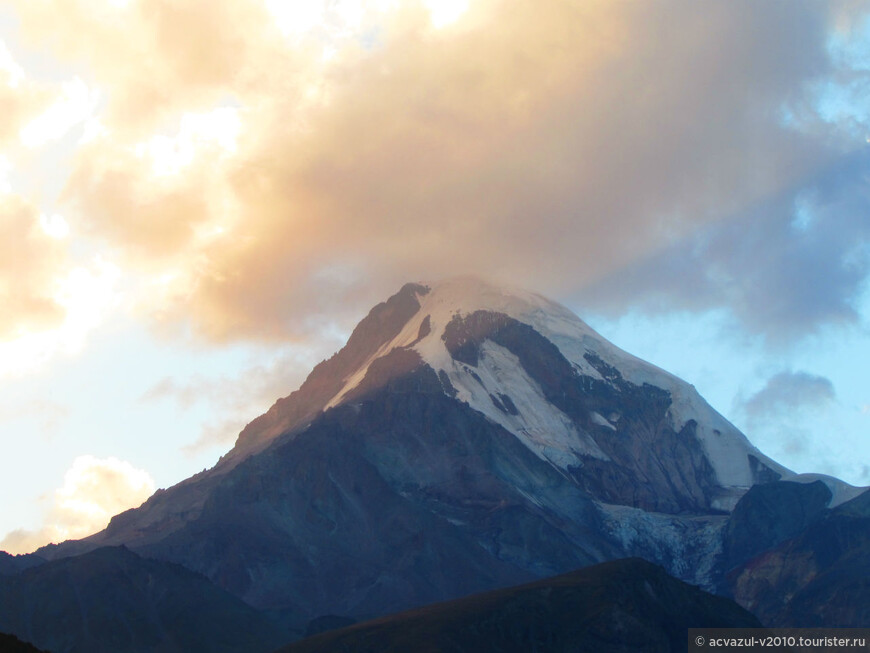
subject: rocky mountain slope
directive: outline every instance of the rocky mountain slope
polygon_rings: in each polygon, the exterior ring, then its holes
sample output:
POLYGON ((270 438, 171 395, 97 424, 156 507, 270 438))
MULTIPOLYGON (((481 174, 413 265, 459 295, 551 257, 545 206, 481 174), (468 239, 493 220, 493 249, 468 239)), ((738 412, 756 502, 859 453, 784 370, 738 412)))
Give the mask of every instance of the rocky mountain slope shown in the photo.
POLYGON ((792 488, 775 487, 790 484, 779 483, 750 490, 734 513, 726 537, 726 551, 743 550, 736 565, 723 564, 725 572, 724 594, 732 596, 770 626, 835 627, 863 627, 870 623, 870 493, 866 492, 858 497, 831 509, 821 508, 823 488, 807 486, 792 488), (774 496, 790 494, 786 500, 774 501, 774 496), (759 534, 763 537, 764 547, 757 542, 759 534), (764 490, 765 497, 754 490, 764 490))
MULTIPOLYGON (((124 545, 145 557, 177 563, 204 576, 256 608, 281 611, 299 628, 321 615, 371 617, 567 572, 602 561, 637 556, 661 565, 672 575, 705 588, 733 594, 744 605, 761 605, 760 560, 813 528, 862 492, 835 479, 798 477, 754 448, 744 435, 708 405, 689 384, 616 348, 563 307, 535 294, 462 278, 431 286, 410 283, 363 318, 342 350, 315 368, 301 387, 244 428, 235 446, 214 468, 157 493, 140 507, 115 516, 106 530, 83 540, 43 548, 37 553, 48 560, 76 556, 99 547, 124 545), (747 490, 772 483, 775 490, 747 490)), ((858 521, 859 536, 844 536, 842 559, 846 567, 867 526, 858 521)), ((764 613, 767 620, 789 619, 782 604, 764 613)), ((776 564, 792 566, 794 556, 785 552, 776 564)), ((799 587, 811 577, 795 572, 799 587)))

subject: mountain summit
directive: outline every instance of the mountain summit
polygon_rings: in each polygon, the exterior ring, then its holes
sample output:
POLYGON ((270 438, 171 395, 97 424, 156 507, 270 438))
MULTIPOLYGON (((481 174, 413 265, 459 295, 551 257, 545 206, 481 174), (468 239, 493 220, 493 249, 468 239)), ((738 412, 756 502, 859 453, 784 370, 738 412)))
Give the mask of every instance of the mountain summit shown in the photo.
POLYGON ((275 404, 267 414, 248 425, 222 464, 229 465, 262 449, 279 435, 304 425, 321 411, 357 401, 372 391, 406 375, 426 371, 436 375, 442 391, 504 428, 538 457, 575 478, 598 499, 671 513, 704 508, 729 510, 746 489, 757 482, 792 475, 784 468, 762 454, 733 426, 705 402, 691 385, 615 347, 564 307, 532 292, 498 287, 475 278, 459 278, 432 285, 408 284, 386 302, 376 306, 354 331, 346 346, 337 355, 317 367, 299 391, 275 404))
POLYGON ((300 624, 322 615, 373 616, 562 573, 599 562, 636 555, 659 564, 683 580, 728 593, 737 586, 745 603, 756 599, 753 571, 747 561, 781 545, 862 491, 830 478, 809 484, 758 451, 743 434, 709 406, 689 384, 618 349, 560 305, 534 293, 498 287, 476 279, 456 279, 433 285, 409 284, 370 311, 337 354, 316 366, 302 386, 244 428, 234 448, 213 468, 153 496, 139 508, 117 515, 103 533, 39 551, 46 559, 76 555, 98 547, 124 545, 143 556, 178 563, 205 576, 253 606, 293 615, 300 624), (812 498, 814 512, 785 511, 759 538, 756 529, 783 500, 801 505, 805 493, 812 498), (759 484, 774 485, 775 492, 746 493, 759 484))

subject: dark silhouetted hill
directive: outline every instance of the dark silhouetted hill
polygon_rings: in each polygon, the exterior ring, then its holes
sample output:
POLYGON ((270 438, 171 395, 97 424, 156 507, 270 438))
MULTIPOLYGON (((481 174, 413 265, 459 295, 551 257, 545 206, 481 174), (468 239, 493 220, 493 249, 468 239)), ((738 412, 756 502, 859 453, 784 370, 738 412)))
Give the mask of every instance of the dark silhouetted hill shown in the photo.
POLYGON ((639 559, 626 559, 599 564, 571 573, 517 587, 490 592, 430 606, 314 636, 280 649, 280 653, 459 653, 514 653, 545 652, 600 653, 642 651, 686 651, 687 629, 691 627, 761 627, 757 619, 732 601, 712 595, 671 577, 660 567, 639 559))
POLYGON ((225 652, 230 653, 267 651, 292 638, 292 634, 237 598, 215 586, 204 577, 175 564, 145 559, 122 547, 99 549, 81 556, 50 562, 12 576, 0 576, 0 631, 10 632, 54 653, 128 653, 146 651, 165 653, 225 652))

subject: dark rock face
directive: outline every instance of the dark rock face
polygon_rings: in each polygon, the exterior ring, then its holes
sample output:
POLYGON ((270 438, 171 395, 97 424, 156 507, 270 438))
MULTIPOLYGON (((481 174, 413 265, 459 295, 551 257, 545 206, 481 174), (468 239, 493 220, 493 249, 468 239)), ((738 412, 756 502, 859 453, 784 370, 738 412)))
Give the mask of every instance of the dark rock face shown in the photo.
MULTIPOLYGON (((714 473, 695 434, 696 423, 689 421, 678 434, 671 426, 667 414, 672 401, 668 392, 647 384, 639 386, 626 381, 620 372, 592 354, 587 354, 587 359, 605 380, 579 375, 555 345, 529 326, 500 313, 478 311, 464 317, 457 316, 446 327, 443 339, 454 360, 473 366, 478 366, 482 344, 488 339, 515 354, 526 372, 541 388, 547 400, 572 419, 580 431, 590 434, 609 461, 586 455, 582 466, 573 470, 575 481, 591 496, 607 502, 633 506, 658 512, 672 513, 709 511, 712 495, 718 484, 714 473), (593 412, 602 415, 619 414, 620 418, 612 432, 591 420, 593 412)), ((509 397, 493 397, 494 404, 506 413, 517 410, 509 397)))
POLYGON ((428 375, 417 375, 411 374, 423 365, 423 361, 417 352, 411 349, 397 349, 374 361, 370 366, 362 382, 345 397, 345 401, 351 402, 381 388, 385 388, 392 392, 427 392, 440 391, 441 387, 440 381, 433 379, 428 375))
POLYGON ((809 483, 781 482, 754 485, 738 502, 729 519, 724 536, 723 545, 722 566, 726 570, 746 561, 762 552, 772 548, 793 537, 821 518, 832 497, 831 491, 820 481, 809 483))
POLYGON ((322 633, 347 627, 356 623, 354 619, 348 617, 336 615, 324 615, 313 619, 308 624, 305 631, 305 637, 313 636, 322 633))
MULTIPOLYGON (((325 406, 343 387, 345 378, 359 367, 383 345, 394 338, 420 307, 417 295, 424 295, 430 291, 426 286, 409 283, 386 301, 375 306, 357 326, 344 347, 329 359, 318 364, 298 390, 279 400, 264 414, 250 422, 241 433, 234 449, 221 459, 214 469, 194 476, 168 490, 159 490, 139 509, 129 510, 114 517, 106 530, 83 540, 44 547, 41 551, 49 559, 79 554, 101 546, 127 545, 134 548, 152 545, 199 516, 206 500, 224 475, 248 456, 265 448, 280 434, 301 429, 319 415, 325 406)), ((409 350, 391 356, 388 362, 377 361, 366 382, 369 387, 415 369, 420 362, 415 352, 409 350)))
POLYGON ((603 653, 633 651, 686 651, 687 629, 691 627, 760 627, 759 621, 732 602, 709 594, 669 577, 662 569, 639 559, 625 559, 606 563, 535 583, 443 603, 312 637, 284 648, 278 653, 385 653, 413 651, 422 653, 452 651, 459 653, 525 653, 529 651, 567 651, 603 653))
POLYGON ((870 620, 870 491, 823 514, 794 536, 775 547, 761 553, 730 571, 726 578, 727 588, 739 603, 752 611, 768 626, 815 627, 866 627, 870 620))
POLYGON ((440 380, 430 368, 422 367, 393 385, 326 412, 305 431, 275 444, 268 452, 245 460, 213 490, 199 517, 160 542, 142 549, 147 555, 172 560, 199 571, 253 605, 294 610, 307 617, 330 613, 355 616, 376 615, 561 572, 619 555, 598 531, 596 512, 582 490, 497 425, 443 393, 440 380))
MULTIPOLYGON (((416 294, 424 295, 430 291, 426 286, 408 283, 387 301, 376 305, 353 331, 346 345, 331 358, 317 365, 299 389, 287 397, 278 400, 268 412, 249 423, 241 433, 235 450, 226 457, 224 464, 233 464, 245 456, 259 450, 278 434, 304 424, 318 414, 329 400, 341 390, 346 377, 357 369, 383 345, 393 339, 420 307, 416 294)), ((425 330, 421 330, 420 338, 425 336, 425 330)))
POLYGON ((173 564, 144 559, 124 548, 103 548, 81 556, 47 563, 14 576, 0 577, 0 630, 10 632, 54 653, 118 653, 160 650, 169 653, 195 653, 201 651, 269 651, 292 636, 291 632, 193 572, 173 564))
POLYGON ((755 456, 751 454, 748 455, 748 460, 754 476, 755 482, 759 484, 770 483, 781 479, 781 475, 768 467, 755 456))

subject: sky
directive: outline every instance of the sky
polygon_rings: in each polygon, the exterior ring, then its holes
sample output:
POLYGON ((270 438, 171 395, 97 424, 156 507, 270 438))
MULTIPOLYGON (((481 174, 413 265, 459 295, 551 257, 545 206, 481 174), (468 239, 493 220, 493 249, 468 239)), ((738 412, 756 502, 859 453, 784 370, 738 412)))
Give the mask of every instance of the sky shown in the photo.
POLYGON ((763 451, 795 471, 829 473, 857 485, 870 485, 870 117, 870 3, 849 1, 405 0, 0 0, 0 366, 0 549, 16 553, 100 530, 110 516, 215 463, 249 421, 296 388, 314 364, 338 350, 357 321, 406 282, 473 274, 535 290, 565 304, 612 342, 688 380, 763 451))

